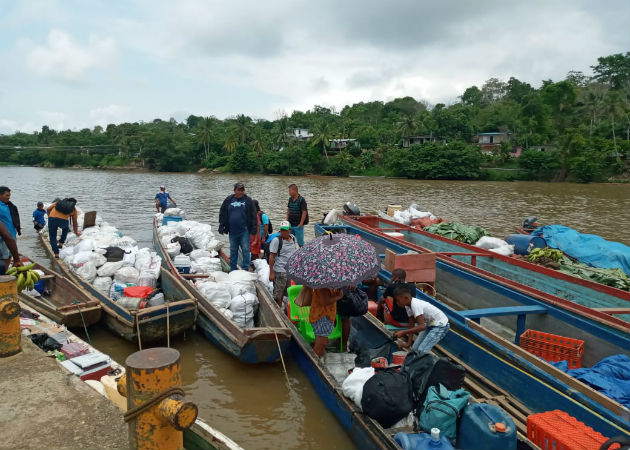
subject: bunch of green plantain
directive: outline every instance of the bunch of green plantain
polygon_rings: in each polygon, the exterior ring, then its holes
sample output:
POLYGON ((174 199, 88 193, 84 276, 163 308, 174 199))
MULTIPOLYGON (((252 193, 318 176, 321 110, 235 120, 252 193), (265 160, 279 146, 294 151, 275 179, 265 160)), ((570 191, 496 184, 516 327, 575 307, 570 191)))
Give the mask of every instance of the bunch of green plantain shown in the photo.
POLYGON ((534 248, 530 253, 528 259, 531 262, 535 262, 539 259, 543 258, 547 258, 557 262, 562 258, 563 252, 559 250, 550 248, 549 246, 545 248, 534 248))
POLYGON ((36 265, 33 263, 28 265, 17 267, 13 267, 9 269, 6 273, 8 275, 12 275, 17 277, 17 291, 20 292, 26 288, 30 290, 34 290, 34 283, 38 282, 40 278, 39 273, 31 269, 36 265))

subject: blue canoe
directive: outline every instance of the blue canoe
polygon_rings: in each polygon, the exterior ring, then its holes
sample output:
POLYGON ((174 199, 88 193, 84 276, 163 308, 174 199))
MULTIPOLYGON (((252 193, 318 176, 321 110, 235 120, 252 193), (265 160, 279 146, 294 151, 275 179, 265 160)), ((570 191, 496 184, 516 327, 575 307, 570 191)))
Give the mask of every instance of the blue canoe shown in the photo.
MULTIPOLYGON (((280 360, 280 352, 285 352, 291 339, 291 333, 286 325, 278 308, 268 292, 261 284, 257 283, 257 294, 259 301, 259 308, 255 322, 255 328, 242 328, 224 315, 198 291, 192 283, 194 280, 207 277, 207 275, 198 275, 194 274, 186 275, 180 274, 160 241, 157 229, 157 224, 154 219, 153 230, 153 241, 155 250, 162 259, 163 267, 168 270, 184 290, 197 301, 199 312, 196 323, 198 328, 208 340, 227 353, 232 355, 241 361, 250 364, 274 362, 280 360)), ((229 270, 229 262, 227 256, 221 251, 223 270, 229 270)))
POLYGON ((467 244, 400 224, 384 217, 372 216, 343 216, 339 218, 344 224, 418 252, 436 252, 439 260, 472 265, 487 277, 492 277, 502 283, 551 303, 580 313, 586 317, 622 331, 630 332, 630 323, 610 313, 624 314, 627 320, 630 309, 630 292, 576 277, 526 261, 501 255, 467 244), (403 234, 403 238, 399 239, 387 234, 392 231, 403 234))
MULTIPOLYGON (((483 277, 474 271, 437 260, 435 287, 439 301, 418 290, 417 296, 434 304, 444 311, 451 323, 451 331, 442 343, 446 349, 518 399, 535 413, 558 408, 567 412, 607 436, 630 435, 630 411, 622 405, 573 378, 518 346, 520 336, 526 328, 585 340, 585 350, 582 359, 583 366, 589 366, 612 354, 630 354, 630 335, 624 333, 532 297, 483 277)), ((357 234, 369 241, 381 252, 388 248, 398 253, 407 253, 409 249, 402 245, 349 226, 344 231, 357 234)), ((340 227, 329 227, 317 224, 315 228, 316 236, 330 229, 340 232, 340 227)), ((375 326, 379 321, 372 322, 369 315, 362 319, 375 326)), ((375 332, 375 341, 383 342, 382 336, 375 332)), ((383 270, 380 277, 388 279, 390 274, 383 270)))

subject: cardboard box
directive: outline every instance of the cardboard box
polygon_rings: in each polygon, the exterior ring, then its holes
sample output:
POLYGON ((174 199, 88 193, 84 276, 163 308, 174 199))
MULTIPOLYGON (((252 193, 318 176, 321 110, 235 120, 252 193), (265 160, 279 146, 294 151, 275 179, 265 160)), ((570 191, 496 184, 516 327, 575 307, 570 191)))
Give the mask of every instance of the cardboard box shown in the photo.
POLYGON ((385 269, 390 272, 396 269, 404 269, 407 275, 406 282, 412 282, 435 283, 435 275, 436 257, 435 253, 416 253, 398 254, 390 249, 386 249, 385 256, 385 269))

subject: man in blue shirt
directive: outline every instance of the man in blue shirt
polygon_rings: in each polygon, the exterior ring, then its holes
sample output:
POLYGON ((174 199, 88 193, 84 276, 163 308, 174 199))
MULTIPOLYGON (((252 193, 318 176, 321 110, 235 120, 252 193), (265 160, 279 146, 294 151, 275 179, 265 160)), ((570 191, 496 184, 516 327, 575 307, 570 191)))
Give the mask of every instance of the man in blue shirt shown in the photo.
MULTIPOLYGON (((0 186, 0 221, 4 226, 9 235, 15 240, 17 235, 21 235, 19 214, 16 206, 10 201, 11 195, 11 190, 5 186, 0 186)), ((9 267, 11 254, 10 247, 7 246, 7 240, 4 239, 0 241, 0 258, 6 261, 6 267, 9 267)))
POLYGON ((245 186, 241 182, 234 184, 234 194, 228 196, 224 201, 220 209, 219 224, 219 234, 229 234, 230 246, 230 271, 237 270, 238 254, 239 248, 241 249, 242 257, 242 269, 249 270, 251 260, 250 247, 250 235, 256 235, 258 226, 256 209, 253 200, 245 194, 245 186))
POLYGON ((43 202, 37 202, 37 209, 33 213, 33 219, 34 229, 38 232, 43 229, 46 223, 45 217, 46 213, 43 202))
POLYGON ((160 186, 160 192, 157 193, 155 197, 155 204, 157 212, 164 213, 168 205, 168 200, 172 203, 174 207, 178 207, 175 202, 170 195, 165 189, 165 186, 160 186))

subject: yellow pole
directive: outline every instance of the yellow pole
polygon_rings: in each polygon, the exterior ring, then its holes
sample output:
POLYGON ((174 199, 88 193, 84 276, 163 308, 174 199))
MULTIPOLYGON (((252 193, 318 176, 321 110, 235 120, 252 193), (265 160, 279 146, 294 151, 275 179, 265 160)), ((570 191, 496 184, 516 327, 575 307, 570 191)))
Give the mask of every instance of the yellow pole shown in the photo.
POLYGON ((0 357, 5 357, 13 355, 21 351, 21 335, 19 314, 21 309, 18 302, 16 278, 12 276, 2 275, 0 278, 0 357))
POLYGON ((126 360, 126 374, 118 381, 118 392, 127 397, 128 410, 126 418, 129 422, 130 448, 135 449, 150 450, 183 450, 183 430, 189 427, 195 422, 197 415, 197 406, 184 400, 181 390, 180 353, 176 350, 169 348, 151 348, 133 353, 126 360), (166 396, 160 395, 170 390, 180 391, 166 396))

